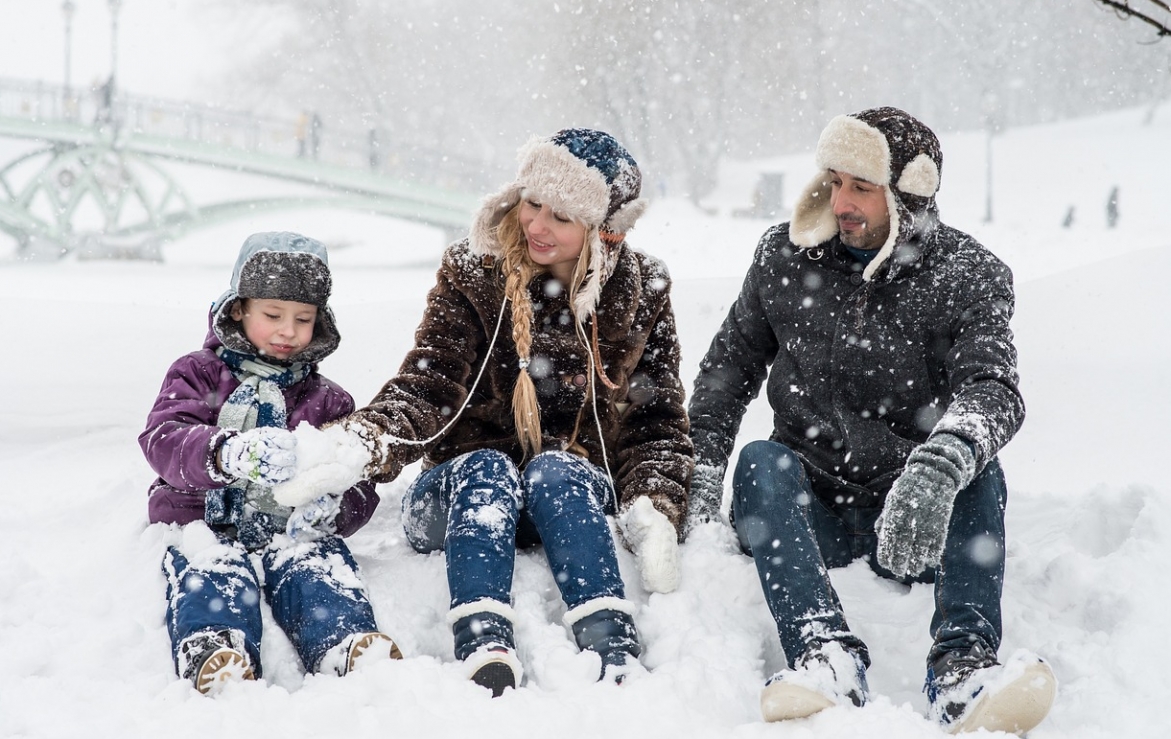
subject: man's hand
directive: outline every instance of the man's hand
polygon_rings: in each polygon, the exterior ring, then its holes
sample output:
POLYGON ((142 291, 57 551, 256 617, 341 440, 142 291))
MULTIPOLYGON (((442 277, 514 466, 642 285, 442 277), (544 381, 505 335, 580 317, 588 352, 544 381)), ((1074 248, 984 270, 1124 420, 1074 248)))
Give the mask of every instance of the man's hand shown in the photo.
POLYGON ((688 503, 687 531, 707 522, 720 520, 724 489, 724 468, 707 465, 697 464, 693 472, 688 503))
POLYGON ((971 482, 975 474, 975 456, 967 441, 948 433, 936 433, 910 453, 904 470, 887 496, 884 508, 876 523, 878 539, 877 554, 878 564, 898 577, 913 576, 940 563, 956 494, 971 482))

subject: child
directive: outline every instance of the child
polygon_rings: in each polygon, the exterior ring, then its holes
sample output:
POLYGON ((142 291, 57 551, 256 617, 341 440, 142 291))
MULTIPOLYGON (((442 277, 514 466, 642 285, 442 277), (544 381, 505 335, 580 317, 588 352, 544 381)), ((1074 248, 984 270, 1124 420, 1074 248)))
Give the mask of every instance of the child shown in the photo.
POLYGON ((263 589, 278 625, 286 632, 308 671, 346 674, 360 657, 402 657, 392 639, 379 632, 354 559, 342 539, 367 523, 379 502, 372 483, 363 479, 336 498, 327 498, 296 511, 275 503, 271 488, 294 475, 296 439, 288 429, 303 421, 316 426, 347 415, 355 408, 351 395, 318 373, 315 365, 335 350, 340 338, 327 302, 332 287, 325 246, 294 233, 258 233, 244 241, 228 289, 212 306, 209 332, 202 350, 181 357, 170 367, 138 443, 159 477, 149 489, 149 521, 184 525, 182 543, 168 548, 162 565, 167 581, 167 619, 177 673, 202 693, 218 692, 228 680, 260 678, 261 586, 251 554, 263 569, 263 589))

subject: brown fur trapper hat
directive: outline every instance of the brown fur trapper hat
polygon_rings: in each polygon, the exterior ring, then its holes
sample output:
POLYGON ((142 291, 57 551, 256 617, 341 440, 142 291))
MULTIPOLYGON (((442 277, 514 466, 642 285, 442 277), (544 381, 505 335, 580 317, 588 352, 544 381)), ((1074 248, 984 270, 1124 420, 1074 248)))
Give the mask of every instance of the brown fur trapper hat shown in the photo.
POLYGON ((577 295, 574 309, 579 321, 594 312, 603 285, 613 272, 624 236, 646 209, 647 202, 641 198, 641 173, 636 162, 626 149, 607 133, 589 129, 573 128, 560 131, 550 136, 531 139, 519 152, 520 166, 515 180, 499 192, 486 198, 472 225, 470 243, 473 253, 500 256, 503 250, 494 233, 505 214, 525 197, 531 197, 582 223, 589 229, 591 250, 589 278, 577 295))
POLYGON ((229 289, 214 303, 212 328, 224 346, 238 352, 256 354, 257 350, 245 336, 240 323, 231 317, 231 308, 239 299, 264 299, 293 301, 317 306, 318 312, 312 341, 294 359, 299 362, 315 363, 332 353, 338 346, 340 338, 332 312, 328 305, 332 284, 326 248, 322 243, 299 234, 286 232, 265 232, 251 235, 245 241, 237 258, 229 289))
POLYGON ((933 228, 939 222, 935 197, 940 185, 942 158, 940 143, 932 130, 908 113, 893 107, 882 107, 834 117, 821 134, 816 151, 816 165, 820 171, 799 197, 790 225, 790 240, 799 247, 813 248, 838 234, 838 226, 830 205, 830 169, 885 187, 890 223, 890 236, 863 273, 869 281, 898 244, 906 243, 917 233, 933 228))

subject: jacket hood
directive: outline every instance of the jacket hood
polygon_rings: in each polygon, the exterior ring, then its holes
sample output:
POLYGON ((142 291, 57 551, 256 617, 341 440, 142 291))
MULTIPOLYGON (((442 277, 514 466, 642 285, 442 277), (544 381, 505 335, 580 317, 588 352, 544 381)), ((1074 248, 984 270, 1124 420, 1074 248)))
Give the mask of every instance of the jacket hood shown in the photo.
POLYGON ((242 353, 259 354, 258 349, 246 338, 241 324, 230 316, 232 308, 240 299, 263 299, 286 300, 315 305, 318 309, 313 336, 308 345, 292 359, 299 362, 316 364, 335 351, 340 341, 335 319, 328 303, 332 287, 326 247, 321 242, 298 234, 286 232, 256 233, 246 239, 235 263, 229 288, 215 302, 212 307, 211 330, 225 347, 242 353))
POLYGON ((890 223, 889 237, 862 274, 868 282, 890 258, 896 248, 938 227, 939 217, 935 196, 941 183, 942 151, 937 137, 931 129, 904 111, 889 106, 834 117, 822 133, 816 149, 816 165, 820 171, 799 195, 791 222, 790 239, 799 247, 812 248, 836 236, 840 231, 830 203, 832 169, 884 187, 890 223))

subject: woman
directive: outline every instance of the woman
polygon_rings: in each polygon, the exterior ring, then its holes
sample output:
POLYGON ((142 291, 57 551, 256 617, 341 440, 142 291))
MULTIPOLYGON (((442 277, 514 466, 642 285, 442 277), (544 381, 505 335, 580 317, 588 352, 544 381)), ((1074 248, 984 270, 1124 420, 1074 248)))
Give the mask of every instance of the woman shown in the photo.
POLYGON ((670 280, 661 262, 628 248, 623 237, 646 207, 639 197, 641 174, 631 155, 607 133, 572 128, 524 146, 517 180, 484 202, 468 238, 447 249, 412 348, 400 369, 369 405, 342 421, 350 447, 360 439, 371 457, 362 475, 387 483, 424 453, 423 471, 403 496, 404 524, 409 542, 419 552, 446 551, 456 658, 465 661, 471 679, 498 694, 520 683, 522 670, 515 653, 510 592, 516 548, 542 544, 568 610, 564 619, 580 647, 601 656, 601 678, 619 681, 636 666, 641 649, 605 515, 617 514, 624 542, 635 554, 646 589, 667 592, 678 585, 678 541, 694 459, 678 372, 680 353, 669 295, 670 280))

